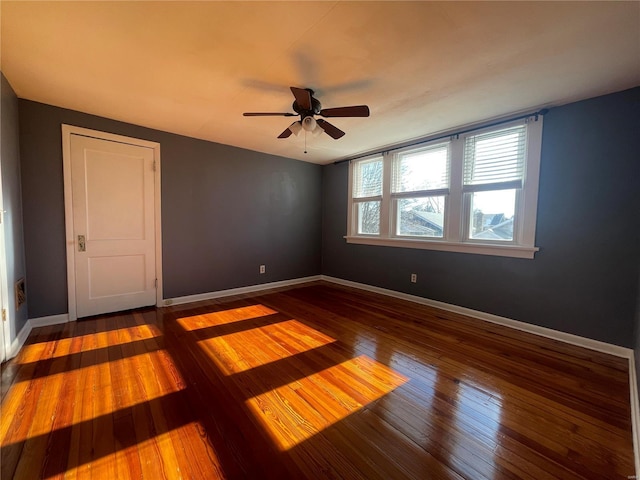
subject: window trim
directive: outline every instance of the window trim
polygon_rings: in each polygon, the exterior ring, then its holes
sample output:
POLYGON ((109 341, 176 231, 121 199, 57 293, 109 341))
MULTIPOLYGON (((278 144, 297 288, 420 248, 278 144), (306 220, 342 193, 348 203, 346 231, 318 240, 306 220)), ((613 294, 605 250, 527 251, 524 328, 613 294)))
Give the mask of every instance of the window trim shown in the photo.
MULTIPOLYGON (((347 243, 420 249, 532 259, 539 248, 535 246, 535 236, 537 217, 537 205, 542 138, 543 116, 532 115, 529 117, 473 130, 452 138, 450 145, 449 186, 449 194, 445 195, 446 211, 443 228, 443 237, 412 237, 395 235, 395 219, 393 213, 395 195, 391 194, 391 172, 394 156, 398 153, 406 152, 409 148, 405 147, 371 155, 350 162, 348 181, 347 233, 344 237, 347 243), (526 152, 523 188, 517 192, 513 242, 466 239, 469 226, 465 224, 470 206, 470 194, 463 191, 464 145, 466 137, 489 131, 503 129, 523 123, 527 124, 526 152), (352 197, 353 181, 353 162, 370 160, 382 156, 383 161, 383 183, 380 213, 380 234, 358 234, 354 224, 357 220, 354 209, 357 204, 352 197)), ((412 147, 416 150, 443 142, 441 138, 412 147)))

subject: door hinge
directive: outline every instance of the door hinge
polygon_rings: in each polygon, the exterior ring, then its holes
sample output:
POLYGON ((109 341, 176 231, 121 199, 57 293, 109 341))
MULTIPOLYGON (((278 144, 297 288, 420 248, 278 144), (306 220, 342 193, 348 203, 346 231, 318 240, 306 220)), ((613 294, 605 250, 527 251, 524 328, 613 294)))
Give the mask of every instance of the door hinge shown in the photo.
POLYGON ((153 170, 155 173, 156 169, 156 162, 154 159, 153 164, 153 170))
POLYGON ((157 290, 158 286, 158 280, 156 277, 155 282, 155 287, 157 290))
POLYGON ((6 321, 7 320, 7 316, 6 309, 2 309, 2 321, 6 321))

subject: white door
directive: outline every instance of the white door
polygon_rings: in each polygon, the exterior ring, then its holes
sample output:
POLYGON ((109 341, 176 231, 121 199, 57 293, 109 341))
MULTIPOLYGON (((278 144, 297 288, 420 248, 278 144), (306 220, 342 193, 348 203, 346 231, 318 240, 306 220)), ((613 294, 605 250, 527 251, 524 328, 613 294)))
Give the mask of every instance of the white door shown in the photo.
POLYGON ((73 226, 76 316, 81 317, 156 304, 156 267, 154 152, 151 148, 84 136, 71 133, 70 138, 71 186, 73 226))

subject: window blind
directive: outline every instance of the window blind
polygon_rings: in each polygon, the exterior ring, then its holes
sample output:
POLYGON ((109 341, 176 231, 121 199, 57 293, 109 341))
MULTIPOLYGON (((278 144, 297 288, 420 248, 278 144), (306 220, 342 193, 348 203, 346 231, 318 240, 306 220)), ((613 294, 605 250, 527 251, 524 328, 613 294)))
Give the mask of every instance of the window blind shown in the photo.
POLYGON ((366 198, 380 196, 382 195, 383 167, 382 158, 363 160, 356 163, 353 172, 353 198, 366 198))
POLYGON ((392 187, 392 193, 415 192, 448 189, 449 185, 449 143, 433 146, 408 153, 400 153, 393 162, 392 187))
POLYGON ((465 141, 464 154, 464 191, 479 191, 494 188, 522 188, 524 172, 526 137, 526 125, 520 125, 502 130, 479 134, 467 137, 465 141))

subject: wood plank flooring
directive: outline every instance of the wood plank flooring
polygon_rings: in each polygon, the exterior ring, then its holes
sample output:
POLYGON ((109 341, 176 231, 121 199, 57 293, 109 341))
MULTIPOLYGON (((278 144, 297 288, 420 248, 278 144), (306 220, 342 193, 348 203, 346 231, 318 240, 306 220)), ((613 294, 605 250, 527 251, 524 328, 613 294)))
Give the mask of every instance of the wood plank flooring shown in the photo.
POLYGON ((297 287, 160 309, 150 308, 35 329, 18 356, 3 366, 0 438, 1 479, 73 478, 118 479, 290 479, 529 479, 626 478, 635 474, 629 400, 628 361, 402 300, 320 282, 297 287))

